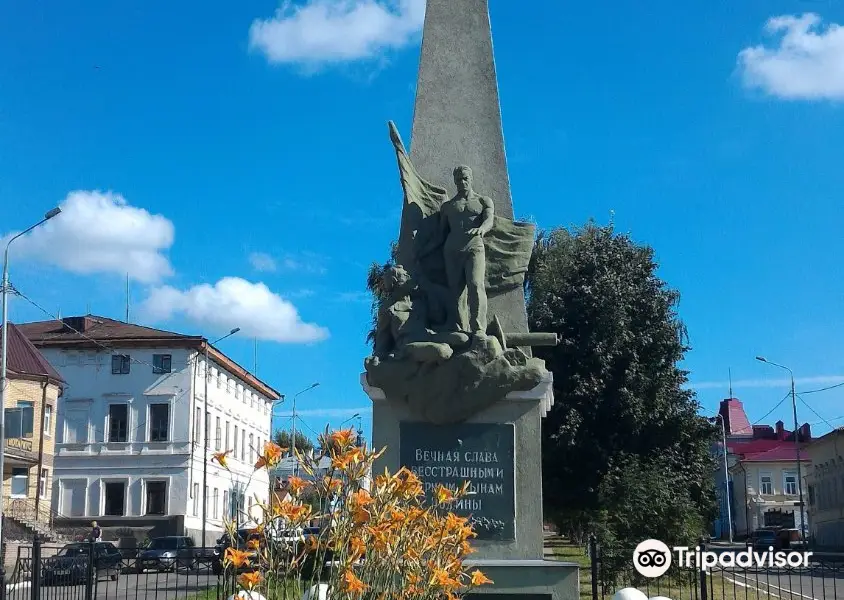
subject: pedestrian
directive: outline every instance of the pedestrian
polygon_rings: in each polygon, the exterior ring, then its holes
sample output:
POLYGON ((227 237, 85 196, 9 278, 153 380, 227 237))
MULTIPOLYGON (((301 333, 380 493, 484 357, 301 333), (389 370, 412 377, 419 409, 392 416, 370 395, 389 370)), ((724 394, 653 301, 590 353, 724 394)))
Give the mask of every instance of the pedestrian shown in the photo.
POLYGON ((98 542, 102 541, 102 529, 98 526, 97 521, 92 521, 91 526, 92 524, 91 541, 98 542))

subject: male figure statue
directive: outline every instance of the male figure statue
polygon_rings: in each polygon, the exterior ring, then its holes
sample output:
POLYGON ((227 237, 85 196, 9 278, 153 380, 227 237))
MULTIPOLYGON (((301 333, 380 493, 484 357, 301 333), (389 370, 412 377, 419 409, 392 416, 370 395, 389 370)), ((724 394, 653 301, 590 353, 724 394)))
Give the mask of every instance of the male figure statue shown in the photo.
POLYGON ((487 326, 487 300, 485 286, 485 250, 483 236, 492 229, 494 221, 494 205, 492 199, 478 194, 473 190, 472 170, 467 166, 457 166, 453 172, 457 193, 453 198, 443 203, 440 210, 440 224, 445 240, 443 248, 444 263, 448 286, 452 294, 449 321, 457 330, 475 334, 484 334, 487 326))

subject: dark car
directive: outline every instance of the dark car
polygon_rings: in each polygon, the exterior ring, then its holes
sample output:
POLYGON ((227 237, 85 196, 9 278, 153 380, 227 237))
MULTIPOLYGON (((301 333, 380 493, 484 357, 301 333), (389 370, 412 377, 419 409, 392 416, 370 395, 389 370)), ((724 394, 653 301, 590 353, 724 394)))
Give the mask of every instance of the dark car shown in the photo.
POLYGON ((149 569, 157 571, 173 571, 179 566, 186 568, 191 568, 196 564, 197 553, 192 538, 185 536, 166 536, 152 539, 148 547, 141 550, 136 563, 136 569, 139 573, 149 569))
POLYGON ((233 540, 227 531, 218 539, 214 552, 214 557, 212 563, 212 569, 213 573, 219 575, 223 570, 223 563, 226 549, 230 547, 245 551, 249 554, 250 561, 250 565, 241 567, 236 572, 243 572, 253 570, 257 565, 257 550, 249 547, 248 542, 251 540, 261 540, 261 536, 248 528, 243 528, 236 531, 236 538, 233 540))
MULTIPOLYGON (((84 583, 87 579, 92 545, 86 542, 70 543, 63 547, 55 556, 47 558, 42 561, 42 582, 47 585, 84 583)), ((94 564, 94 579, 99 580, 103 574, 116 581, 122 569, 122 556, 117 548, 111 542, 97 542, 93 544, 94 564)))
POLYGON ((753 532, 751 538, 751 545, 755 551, 767 551, 771 546, 776 550, 780 550, 782 546, 781 538, 775 530, 767 529, 760 529, 753 532))

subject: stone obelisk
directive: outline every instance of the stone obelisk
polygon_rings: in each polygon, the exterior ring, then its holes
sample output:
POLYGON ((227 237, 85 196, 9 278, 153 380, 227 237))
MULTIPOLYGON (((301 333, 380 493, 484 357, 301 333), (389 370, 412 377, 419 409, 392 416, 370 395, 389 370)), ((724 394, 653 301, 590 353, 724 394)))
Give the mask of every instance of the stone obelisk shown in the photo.
MULTIPOLYGON (((451 173, 456 165, 465 164, 472 168, 475 188, 493 199, 496 215, 510 219, 514 216, 505 151, 498 89, 487 0, 428 0, 425 19, 410 146, 411 159, 422 177, 439 184, 446 183, 451 194, 455 192, 451 173)), ((524 290, 520 287, 488 299, 488 315, 497 315, 505 331, 527 332, 524 290)))
MULTIPOLYGON (((401 466, 411 469, 428 485, 472 481, 474 494, 452 509, 468 512, 477 534, 473 564, 493 579, 495 585, 479 590, 477 595, 496 595, 503 599, 574 600, 578 597, 578 565, 543 559, 541 459, 541 420, 553 402, 552 374, 546 370, 538 385, 528 390, 512 389, 489 404, 454 423, 435 423, 422 417, 401 397, 409 395, 392 382, 392 396, 361 373, 361 384, 373 402, 373 446, 386 449, 377 468, 395 471, 401 466)), ((488 0, 427 0, 409 157, 419 177, 436 186, 445 184, 450 197, 456 192, 451 173, 458 164, 471 167, 476 192, 492 199, 496 216, 514 221, 492 44, 488 0)), ((510 335, 528 333, 524 290, 517 285, 488 298, 488 319, 498 319, 493 325, 510 335)), ((416 217, 405 201, 399 245, 399 263, 412 265, 416 217)), ((463 355, 440 364, 420 367, 408 359, 394 358, 395 364, 412 367, 427 378, 445 377, 450 364, 460 365, 471 351, 458 348, 454 351, 463 355)), ((470 392, 454 385, 465 396, 453 398, 456 405, 470 392)), ((424 389, 425 382, 418 377, 412 381, 424 389)), ((480 344, 486 336, 482 334, 474 340, 480 344)), ((530 336, 518 335, 511 338, 525 340, 530 336)), ((487 373, 476 371, 480 381, 487 373)), ((377 369, 379 363, 367 363, 377 369)), ((384 365, 391 365, 386 355, 384 365)))

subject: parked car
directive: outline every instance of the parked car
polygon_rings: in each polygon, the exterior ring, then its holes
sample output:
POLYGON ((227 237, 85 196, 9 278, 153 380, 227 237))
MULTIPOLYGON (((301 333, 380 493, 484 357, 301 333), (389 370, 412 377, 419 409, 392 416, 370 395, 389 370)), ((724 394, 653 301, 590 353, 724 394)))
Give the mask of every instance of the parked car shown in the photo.
POLYGON ((257 550, 248 547, 248 541, 255 539, 261 540, 260 535, 254 533, 251 528, 243 528, 236 531, 236 539, 232 540, 228 532, 224 533, 217 541, 217 544, 214 550, 214 557, 212 563, 212 570, 214 574, 219 575, 223 570, 223 562, 226 549, 230 547, 248 552, 250 559, 250 565, 242 567, 236 571, 241 572, 253 570, 257 557, 257 550))
POLYGON ((752 533, 750 540, 750 545, 752 545, 754 551, 767 551, 771 546, 776 550, 780 550, 782 547, 782 541, 776 530, 770 529, 758 529, 752 533))
POLYGON ((186 568, 191 568, 196 565, 197 553, 192 538, 185 536, 165 536, 152 539, 149 546, 140 552, 136 564, 136 570, 140 573, 148 569, 159 571, 173 571, 179 566, 186 568))
MULTIPOLYGON (((76 542, 64 546, 55 556, 43 559, 42 564, 42 582, 46 585, 86 583, 90 560, 91 544, 84 542, 76 542)), ((122 569, 122 556, 114 544, 107 542, 97 542, 93 544, 94 560, 94 576, 98 581, 103 573, 116 582, 122 569)))

